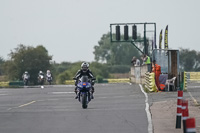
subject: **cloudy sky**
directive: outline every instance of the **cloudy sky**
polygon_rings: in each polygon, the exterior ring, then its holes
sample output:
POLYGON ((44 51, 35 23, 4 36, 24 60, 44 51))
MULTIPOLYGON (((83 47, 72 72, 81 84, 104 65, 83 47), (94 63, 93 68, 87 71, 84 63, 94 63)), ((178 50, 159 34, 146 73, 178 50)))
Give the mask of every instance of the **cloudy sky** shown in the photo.
POLYGON ((22 44, 31 46, 44 45, 51 55, 53 55, 53 59, 57 62, 68 61, 72 62, 79 61, 93 61, 94 57, 93 53, 95 44, 96 46, 102 35, 109 32, 109 27, 111 23, 120 23, 155 22, 157 27, 157 45, 159 34, 161 29, 165 29, 167 24, 169 27, 169 48, 176 49, 180 47, 198 50, 200 50, 200 45, 199 41, 200 35, 200 7, 199 9, 200 1, 198 0, 0 0, 0 56, 7 60, 9 52, 18 46, 18 44, 22 44))

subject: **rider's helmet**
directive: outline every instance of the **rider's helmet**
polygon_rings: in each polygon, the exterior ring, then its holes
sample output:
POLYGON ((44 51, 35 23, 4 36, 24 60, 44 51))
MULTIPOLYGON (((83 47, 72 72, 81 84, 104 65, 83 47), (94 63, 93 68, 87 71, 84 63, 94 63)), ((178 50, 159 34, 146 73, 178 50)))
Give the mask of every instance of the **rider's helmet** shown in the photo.
POLYGON ((43 74, 43 72, 41 71, 39 71, 39 74, 43 74))
POLYGON ((50 74, 50 70, 47 70, 47 74, 50 74))
POLYGON ((86 62, 84 62, 81 64, 81 68, 83 72, 86 72, 88 70, 89 66, 90 65, 86 62))
POLYGON ((25 70, 25 74, 28 74, 27 70, 26 72, 25 70))

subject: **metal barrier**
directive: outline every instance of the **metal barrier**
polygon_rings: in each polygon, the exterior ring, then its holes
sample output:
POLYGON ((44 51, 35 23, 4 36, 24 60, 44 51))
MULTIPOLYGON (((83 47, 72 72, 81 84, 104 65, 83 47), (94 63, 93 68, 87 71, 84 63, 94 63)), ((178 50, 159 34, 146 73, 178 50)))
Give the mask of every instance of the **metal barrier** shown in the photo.
POLYGON ((200 81, 200 72, 185 72, 186 75, 188 80, 191 81, 200 81))

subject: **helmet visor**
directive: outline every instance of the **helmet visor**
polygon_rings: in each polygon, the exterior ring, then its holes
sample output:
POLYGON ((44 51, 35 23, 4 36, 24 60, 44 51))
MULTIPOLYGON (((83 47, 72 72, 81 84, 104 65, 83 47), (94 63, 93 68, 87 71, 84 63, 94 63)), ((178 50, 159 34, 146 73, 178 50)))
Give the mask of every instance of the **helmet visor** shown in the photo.
POLYGON ((83 66, 82 69, 84 72, 88 70, 88 67, 87 66, 83 66))

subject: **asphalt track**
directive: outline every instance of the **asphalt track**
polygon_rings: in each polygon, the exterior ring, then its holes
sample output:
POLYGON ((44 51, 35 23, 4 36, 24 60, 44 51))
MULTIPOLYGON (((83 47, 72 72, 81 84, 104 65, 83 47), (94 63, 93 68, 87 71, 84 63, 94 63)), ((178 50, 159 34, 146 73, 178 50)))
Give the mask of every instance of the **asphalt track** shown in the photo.
POLYGON ((82 109, 81 105, 78 101, 74 99, 74 92, 73 94, 74 87, 69 85, 61 86, 47 86, 43 89, 39 88, 2 89, 0 89, 0 133, 148 133, 148 122, 146 112, 145 110, 146 106, 145 100, 145 96, 140 89, 139 84, 131 84, 126 83, 122 84, 95 84, 95 99, 89 103, 88 109, 82 109))

